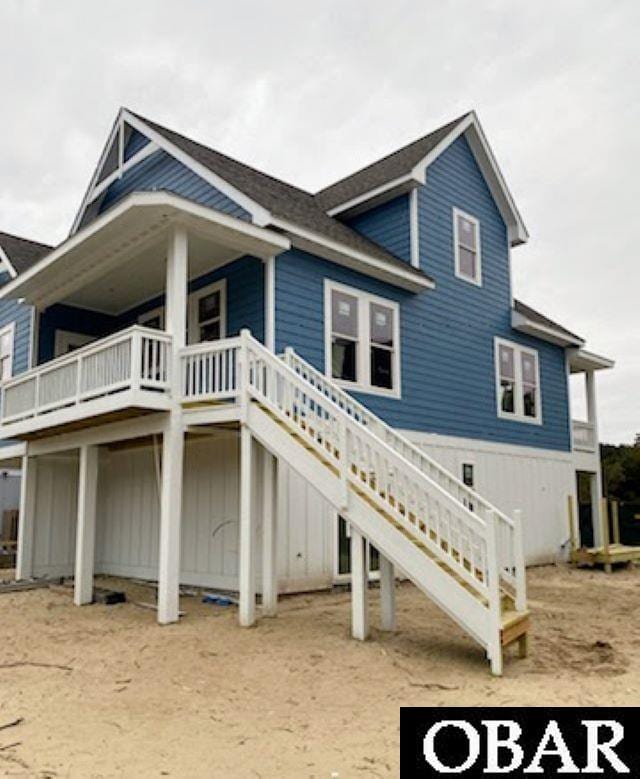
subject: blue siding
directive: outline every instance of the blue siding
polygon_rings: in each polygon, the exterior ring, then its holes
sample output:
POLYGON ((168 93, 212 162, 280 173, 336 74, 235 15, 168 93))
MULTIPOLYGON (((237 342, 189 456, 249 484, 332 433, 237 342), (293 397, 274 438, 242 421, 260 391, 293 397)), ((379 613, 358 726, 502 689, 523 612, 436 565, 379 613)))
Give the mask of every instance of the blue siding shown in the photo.
POLYGON ((137 130, 133 130, 125 147, 124 156, 125 161, 129 160, 133 156, 140 151, 150 142, 148 138, 137 130))
POLYGON ((347 224, 400 258, 410 262, 410 218, 409 195, 403 195, 347 220, 347 224))
POLYGON ((396 301, 401 305, 401 349, 402 399, 391 399, 362 393, 357 398, 396 427, 456 436, 560 450, 570 449, 570 431, 564 349, 512 331, 510 324, 511 299, 506 228, 465 139, 461 138, 433 163, 419 195, 420 245, 422 268, 436 280, 436 289, 415 295, 293 249, 278 259, 276 281, 277 309, 276 346, 279 351, 288 345, 324 371, 324 278, 329 278, 396 301), (543 425, 535 425, 497 418, 495 385, 494 342, 495 335, 538 349, 540 363, 543 425), (483 287, 477 287, 454 277, 452 209, 454 205, 476 216, 481 223, 483 287))
POLYGON ((137 191, 152 191, 163 190, 170 191, 185 198, 241 219, 250 221, 249 213, 163 150, 158 150, 126 172, 122 177, 108 188, 97 212, 102 213, 130 193, 137 191))
MULTIPOLYGON (((223 279, 227 280, 227 336, 238 335, 241 329, 248 328, 257 339, 264 341, 264 274, 262 262, 256 258, 245 256, 189 282, 189 292, 193 292, 207 285, 223 279)), ((164 296, 158 296, 116 317, 72 306, 57 304, 49 308, 40 316, 38 360, 40 364, 54 358, 55 336, 56 330, 67 330, 100 338, 136 323, 140 315, 164 304, 164 296)), ((0 303, 0 317, 3 309, 6 303, 0 303)))
POLYGON ((14 376, 29 369, 32 311, 32 307, 9 300, 1 300, 0 305, 0 329, 15 322, 12 371, 14 376))
MULTIPOLYGON (((248 328, 257 339, 263 341, 264 337, 264 274, 262 262, 254 257, 244 256, 220 268, 203 275, 189 283, 189 293, 193 292, 222 279, 227 279, 227 337, 236 335, 244 328, 248 328)), ((164 304, 164 296, 159 296, 128 311, 117 320, 117 329, 121 329, 137 322, 140 315, 164 304)))
POLYGON ((63 330, 92 336, 97 338, 106 336, 118 329, 118 318, 109 315, 65 304, 55 304, 41 313, 39 320, 38 351, 38 363, 42 363, 52 359, 55 355, 55 338, 56 330, 63 330))

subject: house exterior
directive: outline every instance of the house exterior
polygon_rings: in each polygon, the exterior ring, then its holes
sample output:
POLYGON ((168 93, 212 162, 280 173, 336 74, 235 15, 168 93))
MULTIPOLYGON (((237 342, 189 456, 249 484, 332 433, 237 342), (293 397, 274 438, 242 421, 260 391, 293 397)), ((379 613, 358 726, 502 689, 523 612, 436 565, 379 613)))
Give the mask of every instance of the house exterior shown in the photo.
POLYGON ((0 304, 15 306, 23 299, 35 312, 31 337, 32 369, 4 382, 0 436, 14 442, 2 451, 22 472, 18 576, 75 574, 76 603, 90 602, 94 572, 158 579, 158 621, 177 621, 179 583, 240 590, 240 624, 255 622, 255 591, 261 591, 263 614, 275 612, 278 593, 326 587, 351 572, 354 636, 367 636, 366 577, 373 567, 382 584, 383 627, 394 627, 393 577, 399 569, 487 649, 495 673, 500 673, 503 645, 517 639, 523 649, 528 627, 523 564, 557 560, 569 535, 567 504, 576 495, 576 472, 591 474, 596 517, 600 491, 594 372, 613 363, 586 350, 583 339, 513 298, 510 252, 529 236, 476 115, 469 113, 314 195, 268 176, 125 109, 121 109, 66 240, 1 289, 0 304), (590 418, 579 425, 570 418, 569 373, 584 372, 590 418))
MULTIPOLYGON (((0 301, 0 380, 5 380, 31 367, 32 356, 31 352, 34 310, 29 306, 9 299, 0 301)), ((0 231, 0 288, 20 273, 28 269, 53 248, 50 246, 4 232, 0 231)), ((20 475, 19 469, 11 467, 0 467, 0 540, 8 540, 12 534, 9 527, 5 527, 5 511, 17 510, 19 505, 20 475)), ((0 446, 7 445, 7 441, 1 441, 0 446)))

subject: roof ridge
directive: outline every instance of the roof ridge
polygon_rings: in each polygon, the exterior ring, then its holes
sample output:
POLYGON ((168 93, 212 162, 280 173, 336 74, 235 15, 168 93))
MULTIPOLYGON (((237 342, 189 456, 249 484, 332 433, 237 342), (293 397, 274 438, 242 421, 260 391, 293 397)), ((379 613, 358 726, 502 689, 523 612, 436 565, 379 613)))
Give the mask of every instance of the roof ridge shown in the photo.
POLYGON ((434 135, 453 128, 474 112, 468 111, 455 119, 451 120, 414 140, 394 150, 383 156, 376 159, 353 172, 348 174, 315 192, 314 197, 316 198, 353 177, 365 172, 370 169, 393 158, 394 156, 399 155, 420 144, 423 143, 434 135))
POLYGON ((157 128, 164 132, 178 137, 183 140, 196 145, 209 153, 215 154, 229 162, 243 167, 251 172, 278 184, 285 186, 313 199, 315 194, 301 188, 296 185, 261 170, 202 142, 168 127, 128 109, 124 109, 129 113, 141 121, 149 125, 153 128, 157 128))

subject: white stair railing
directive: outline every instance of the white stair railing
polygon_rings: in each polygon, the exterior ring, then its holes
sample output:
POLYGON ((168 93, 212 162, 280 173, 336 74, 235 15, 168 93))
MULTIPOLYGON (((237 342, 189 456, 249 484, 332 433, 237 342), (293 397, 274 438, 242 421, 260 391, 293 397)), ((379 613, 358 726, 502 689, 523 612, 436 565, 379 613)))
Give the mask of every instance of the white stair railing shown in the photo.
POLYGON ((448 568, 492 610, 500 609, 493 593, 499 593, 499 574, 496 566, 489 563, 495 559, 495 549, 489 549, 489 539, 493 537, 494 530, 491 515, 485 519, 472 512, 365 426, 244 331, 241 358, 246 361, 247 388, 240 387, 289 428, 305 443, 317 451, 341 479, 393 522, 409 539, 418 542, 430 557, 448 568))
POLYGON ((364 426, 440 486, 456 500, 483 518, 494 516, 497 522, 496 531, 497 556, 502 582, 514 599, 517 610, 526 609, 526 576, 523 546, 521 513, 516 510, 511 518, 462 482, 420 448, 374 414, 331 380, 303 359, 292 348, 286 348, 283 358, 286 364, 306 382, 315 388, 330 401, 337 405, 355 421, 364 426))

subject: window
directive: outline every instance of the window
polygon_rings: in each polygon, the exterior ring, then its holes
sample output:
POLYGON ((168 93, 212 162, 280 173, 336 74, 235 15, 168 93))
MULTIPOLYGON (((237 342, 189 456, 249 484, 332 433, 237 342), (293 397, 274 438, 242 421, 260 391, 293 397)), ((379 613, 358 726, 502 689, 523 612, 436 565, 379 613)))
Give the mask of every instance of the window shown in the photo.
POLYGON ((468 487, 472 489, 474 488, 474 465, 471 463, 462 463, 462 479, 464 484, 468 487))
POLYGON ((139 316, 138 321, 140 325, 151 329, 162 330, 164 327, 164 307, 161 306, 154 309, 150 310, 139 316))
POLYGON ((0 330, 0 381, 6 380, 12 377, 13 361, 14 339, 14 325, 12 324, 0 330))
POLYGON ((497 338, 495 342, 496 356, 496 378, 499 416, 529 422, 541 423, 541 400, 538 357, 537 351, 497 338))
POLYGON ((62 330, 57 329, 55 333, 54 350, 54 356, 59 357, 74 351, 96 340, 96 336, 89 335, 72 331, 62 330))
POLYGON ((480 286, 482 283, 480 241, 480 225, 477 219, 454 208, 453 214, 455 261, 455 273, 457 277, 480 286))
MULTIPOLYGON (((347 522, 342 516, 337 515, 337 534, 336 563, 334 571, 334 576, 339 580, 351 574, 351 535, 349 526, 347 522)), ((367 544, 368 567, 371 578, 376 578, 380 568, 379 552, 371 545, 367 544)))
POLYGON ((326 372, 341 383, 367 392, 400 396, 399 355, 399 308, 397 303, 373 296, 345 286, 325 281, 325 321, 326 333, 325 356, 326 372))
POLYGON ((224 338, 226 334, 226 283, 224 280, 207 286, 193 293, 189 299, 189 343, 196 343, 224 338))

